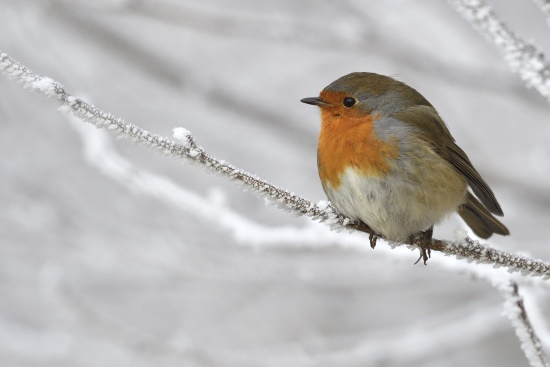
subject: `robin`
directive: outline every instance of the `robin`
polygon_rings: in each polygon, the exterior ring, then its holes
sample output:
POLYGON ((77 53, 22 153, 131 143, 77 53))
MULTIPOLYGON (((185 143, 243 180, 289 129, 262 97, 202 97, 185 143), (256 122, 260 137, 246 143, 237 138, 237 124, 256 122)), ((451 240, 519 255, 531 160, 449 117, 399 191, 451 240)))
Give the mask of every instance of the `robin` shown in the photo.
MULTIPOLYGON (((418 237, 421 244, 421 254, 419 260, 423 258, 425 265, 430 253, 430 247, 434 225, 453 212, 457 212, 478 237, 487 239, 494 233, 508 236, 509 230, 490 213, 501 216, 503 212, 492 191, 474 167, 466 154, 455 142, 446 125, 435 109, 421 94, 411 87, 390 77, 373 73, 357 72, 343 76, 326 87, 318 97, 304 98, 301 102, 321 107, 321 129, 319 137, 317 158, 319 175, 326 195, 338 211, 351 219, 363 222, 386 239, 399 242, 411 242, 418 237), (469 186, 473 194, 468 191, 469 186)), ((371 246, 375 245, 376 237, 371 237, 371 246)))

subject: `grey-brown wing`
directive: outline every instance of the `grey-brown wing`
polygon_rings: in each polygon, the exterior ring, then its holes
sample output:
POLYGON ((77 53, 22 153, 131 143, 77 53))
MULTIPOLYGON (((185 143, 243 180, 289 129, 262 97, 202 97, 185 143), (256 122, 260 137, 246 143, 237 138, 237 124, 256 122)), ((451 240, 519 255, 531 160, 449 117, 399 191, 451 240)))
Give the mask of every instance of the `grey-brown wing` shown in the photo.
POLYGON ((503 212, 494 194, 488 185, 473 166, 470 161, 465 152, 453 142, 453 144, 447 147, 449 154, 449 160, 466 178, 475 195, 476 195, 487 209, 491 212, 497 215, 503 215, 503 212))
POLYGON ((475 233, 478 236, 485 239, 490 237, 494 233, 504 235, 508 235, 510 234, 509 230, 488 211, 471 193, 467 193, 466 202, 459 208, 458 213, 461 217, 475 233))
POLYGON ((396 118, 417 128, 423 138, 433 145, 437 153, 452 164, 459 172, 463 174, 474 193, 488 210, 497 215, 503 215, 502 210, 492 191, 488 185, 473 166, 465 152, 456 144, 447 127, 435 109, 430 106, 412 106, 393 115, 396 118))

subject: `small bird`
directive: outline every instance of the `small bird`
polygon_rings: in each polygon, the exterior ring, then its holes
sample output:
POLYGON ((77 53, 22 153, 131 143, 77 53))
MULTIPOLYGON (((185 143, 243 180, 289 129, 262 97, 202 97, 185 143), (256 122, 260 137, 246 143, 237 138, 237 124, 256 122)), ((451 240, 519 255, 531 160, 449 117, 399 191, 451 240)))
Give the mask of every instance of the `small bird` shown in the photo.
MULTIPOLYGON (((321 107, 321 128, 319 137, 317 159, 319 175, 326 195, 338 211, 353 220, 361 221, 385 238, 392 241, 412 243, 415 238, 419 238, 421 244, 420 259, 428 260, 434 225, 453 212, 457 212, 478 237, 485 239, 495 233, 508 236, 509 230, 490 213, 501 216, 503 212, 492 191, 474 167, 466 154, 455 142, 446 125, 434 107, 415 89, 391 77, 367 72, 356 72, 341 77, 326 87, 318 97, 304 98, 300 102, 321 107), (468 191, 469 186, 474 194, 468 191)), ((370 236, 371 246, 376 245, 376 237, 370 236)))

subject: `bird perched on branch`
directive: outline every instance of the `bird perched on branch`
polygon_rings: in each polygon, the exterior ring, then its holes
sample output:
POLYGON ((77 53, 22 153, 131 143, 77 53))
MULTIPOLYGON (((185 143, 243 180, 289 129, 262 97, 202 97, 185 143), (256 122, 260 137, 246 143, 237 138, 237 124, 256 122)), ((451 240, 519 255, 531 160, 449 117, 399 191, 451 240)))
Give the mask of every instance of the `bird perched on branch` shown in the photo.
MULTIPOLYGON (((318 97, 304 98, 301 102, 321 107, 321 128, 318 146, 318 170, 325 193, 336 209, 351 219, 361 221, 388 240, 411 243, 418 237, 421 247, 421 258, 426 262, 429 257, 433 226, 450 213, 457 212, 477 236, 486 239, 494 233, 508 236, 509 230, 491 214, 504 215, 492 191, 474 167, 466 154, 455 142, 447 127, 433 106, 418 91, 390 77, 372 73, 361 72, 348 74, 338 79, 325 88, 318 97), (468 185, 475 195, 468 191, 468 185)), ((376 244, 376 237, 371 237, 371 246, 376 244)))

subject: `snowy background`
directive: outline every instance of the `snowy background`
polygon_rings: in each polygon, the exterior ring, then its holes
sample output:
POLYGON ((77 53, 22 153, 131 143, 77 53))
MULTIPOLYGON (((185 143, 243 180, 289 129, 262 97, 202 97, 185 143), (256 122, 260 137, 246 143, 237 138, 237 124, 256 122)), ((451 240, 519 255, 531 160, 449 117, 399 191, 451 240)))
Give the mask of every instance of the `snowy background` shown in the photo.
MULTIPOLYGON (((382 242, 372 251, 364 234, 330 233, 325 226, 292 217, 221 178, 134 145, 58 113, 54 102, 0 77, 0 362, 1 366, 304 366, 515 366, 527 364, 511 325, 501 314, 503 298, 488 282, 475 279, 460 262, 435 254, 427 266, 412 266, 418 255, 405 249, 391 250, 382 242), (309 245, 288 238, 270 242, 268 232, 299 231, 309 238, 309 245)), ((550 260, 550 105, 511 73, 494 47, 483 40, 445 1, 358 1, 234 0, 170 1, 0 0, 0 49, 37 72, 62 82, 68 91, 130 122, 167 137, 177 125, 187 127, 206 151, 315 202, 325 198, 316 172, 316 142, 319 126, 317 110, 298 101, 314 95, 339 76, 356 70, 393 75, 416 88, 437 107, 458 142, 496 193, 512 236, 490 238, 490 246, 550 260)), ((520 34, 550 51, 550 32, 542 12, 530 1, 493 1, 496 11, 520 34)), ((529 312, 544 343, 550 341, 549 286, 521 287, 529 312)), ((463 225, 455 215, 435 229, 435 237, 450 239, 463 225)))

